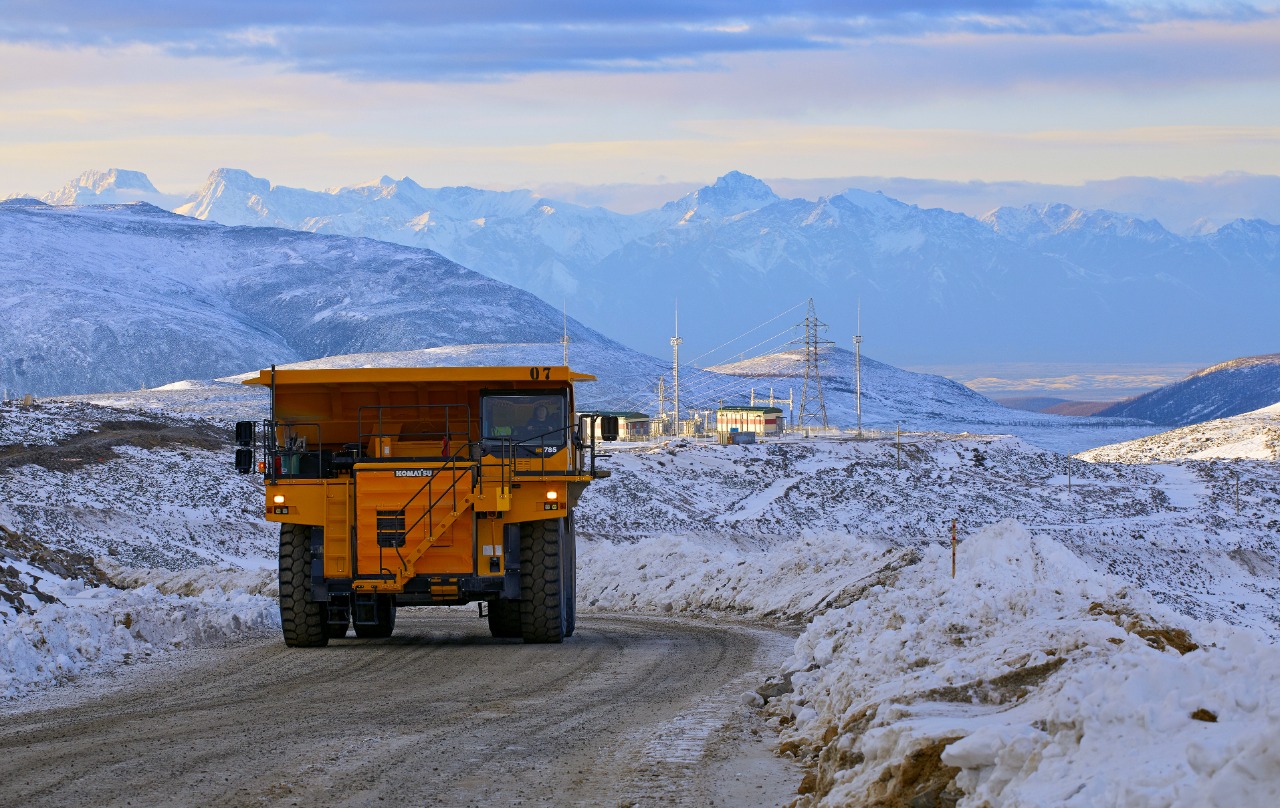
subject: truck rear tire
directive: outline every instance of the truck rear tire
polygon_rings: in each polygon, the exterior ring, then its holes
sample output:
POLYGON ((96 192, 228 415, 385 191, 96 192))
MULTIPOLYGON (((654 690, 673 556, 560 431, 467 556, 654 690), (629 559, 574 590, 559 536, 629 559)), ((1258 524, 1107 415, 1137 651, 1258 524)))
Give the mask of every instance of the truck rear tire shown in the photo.
POLYGON ((522 638, 521 609, 520 601, 503 600, 499 599, 488 603, 488 622, 491 635, 496 638, 522 638))
POLYGON ((369 639, 386 638, 392 636, 395 624, 396 608, 393 595, 376 595, 375 610, 377 622, 373 624, 354 623, 355 633, 358 638, 369 639))
POLYGON ((327 619, 327 604, 311 600, 311 527, 307 525, 281 524, 279 567, 279 600, 282 629, 286 645, 290 647, 322 647, 328 644, 327 619))
POLYGON ((521 635, 525 643, 560 643, 568 634, 568 583, 563 571, 567 563, 564 520, 556 519, 521 524, 521 599, 520 603, 521 635))

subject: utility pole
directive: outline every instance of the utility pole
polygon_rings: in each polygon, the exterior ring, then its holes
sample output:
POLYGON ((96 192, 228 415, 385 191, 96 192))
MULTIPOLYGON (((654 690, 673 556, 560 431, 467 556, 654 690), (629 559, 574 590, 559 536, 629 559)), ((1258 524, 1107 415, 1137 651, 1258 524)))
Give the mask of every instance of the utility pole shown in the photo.
POLYGON ((860 366, 860 347, 862 339, 860 324, 860 302, 859 300, 857 320, 858 333, 854 335, 853 340, 855 348, 856 405, 857 419, 857 436, 862 437, 861 383, 860 366))
POLYGON ((678 438, 680 433, 679 402, 679 347, 683 342, 678 333, 678 300, 675 309, 675 335, 670 340, 673 350, 673 402, 674 436, 678 438))
POLYGON ((564 366, 569 366, 569 336, 567 330, 567 305, 562 302, 563 332, 561 341, 563 348, 564 366))

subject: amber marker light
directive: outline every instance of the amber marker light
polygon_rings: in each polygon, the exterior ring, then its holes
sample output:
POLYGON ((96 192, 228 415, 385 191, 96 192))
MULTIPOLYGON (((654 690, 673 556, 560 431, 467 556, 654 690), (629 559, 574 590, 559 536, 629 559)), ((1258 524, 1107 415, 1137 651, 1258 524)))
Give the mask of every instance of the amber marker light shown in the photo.
POLYGON ((276 504, 282 504, 286 501, 284 495, 275 495, 273 498, 273 502, 276 504))
POLYGON ((557 491, 548 491, 546 495, 548 500, 556 500, 558 496, 557 491))

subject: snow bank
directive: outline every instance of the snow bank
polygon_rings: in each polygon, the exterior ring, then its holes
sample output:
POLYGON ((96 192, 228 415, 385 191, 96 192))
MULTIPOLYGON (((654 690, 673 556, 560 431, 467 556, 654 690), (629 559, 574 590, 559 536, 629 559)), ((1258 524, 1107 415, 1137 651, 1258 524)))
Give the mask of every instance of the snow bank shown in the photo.
POLYGON ((1171 612, 1115 577, 1097 574, 1058 541, 1033 535, 1014 522, 1004 522, 981 530, 960 545, 957 575, 952 580, 950 549, 930 546, 889 585, 871 587, 857 601, 815 616, 772 691, 769 708, 784 731, 783 747, 814 764, 803 805, 847 805, 889 800, 938 799, 948 791, 963 805, 1076 805, 1275 804, 1280 791, 1280 653, 1261 633, 1196 622, 1171 612))
POLYGON ((844 535, 804 536, 766 551, 745 549, 729 542, 710 543, 688 537, 668 535, 644 541, 619 543, 596 541, 582 543, 578 583, 579 609, 600 611, 711 612, 797 620, 832 606, 848 603, 916 558, 916 551, 844 535))
POLYGON ((0 699, 11 698, 36 686, 63 682, 77 674, 99 670, 172 649, 217 645, 242 635, 278 631, 279 621, 276 600, 238 590, 211 590, 196 598, 163 594, 151 585, 126 591, 105 587, 87 588, 79 581, 61 581, 42 579, 42 591, 57 598, 58 602, 33 604, 34 612, 16 614, 0 608, 0 699))

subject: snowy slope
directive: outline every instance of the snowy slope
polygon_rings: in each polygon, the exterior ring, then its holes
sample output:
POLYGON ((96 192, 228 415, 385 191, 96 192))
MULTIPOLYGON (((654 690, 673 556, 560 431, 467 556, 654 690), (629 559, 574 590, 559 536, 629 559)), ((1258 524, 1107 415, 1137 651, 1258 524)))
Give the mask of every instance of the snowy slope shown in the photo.
POLYGON ((1163 425, 1182 426, 1244 413, 1280 402, 1280 353, 1242 358, 1218 364, 1192 374, 1187 378, 1100 411, 1103 416, 1139 418, 1163 425))
POLYGON ((1134 463, 1155 463, 1185 460, 1240 459, 1280 461, 1280 403, 1251 412, 1196 424, 1131 441, 1100 447, 1081 453, 1081 458, 1092 461, 1134 463))
MULTIPOLYGON (((470 271, 431 252, 366 240, 263 228, 231 228, 171 214, 149 205, 68 207, 12 202, 0 204, 0 280, 7 292, 0 305, 0 383, 11 393, 47 394, 132 389, 192 378, 207 379, 278 363, 356 352, 414 349, 448 344, 550 342, 561 337, 562 313, 529 294, 470 271)), ((569 335, 576 343, 624 348, 570 319, 569 335)))

